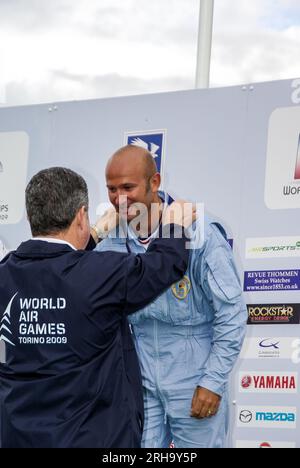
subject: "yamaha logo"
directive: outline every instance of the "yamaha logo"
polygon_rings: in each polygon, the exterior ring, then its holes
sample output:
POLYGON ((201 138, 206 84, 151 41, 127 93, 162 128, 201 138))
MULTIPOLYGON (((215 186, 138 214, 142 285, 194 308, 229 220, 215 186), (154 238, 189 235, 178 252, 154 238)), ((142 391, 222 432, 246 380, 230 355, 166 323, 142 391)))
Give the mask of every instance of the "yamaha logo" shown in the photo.
POLYGON ((252 377, 248 375, 242 378, 241 384, 242 388, 249 388, 251 386, 252 382, 252 377))
POLYGON ((264 392, 268 392, 277 393, 282 392, 297 393, 298 381, 298 374, 294 372, 250 372, 246 375, 240 374, 240 383, 241 391, 247 391, 260 393, 264 392))

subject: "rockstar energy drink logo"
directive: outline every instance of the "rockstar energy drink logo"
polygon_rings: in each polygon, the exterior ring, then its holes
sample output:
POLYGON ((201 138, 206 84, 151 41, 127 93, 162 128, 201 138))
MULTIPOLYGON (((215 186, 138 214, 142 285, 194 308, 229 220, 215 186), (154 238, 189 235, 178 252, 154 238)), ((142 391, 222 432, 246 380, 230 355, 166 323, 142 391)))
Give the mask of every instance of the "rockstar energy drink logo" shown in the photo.
POLYGON ((300 304, 257 304, 255 305, 247 305, 248 313, 248 324, 276 324, 300 324, 300 304))
POLYGON ((185 299, 190 291, 191 287, 191 283, 188 277, 186 276, 185 276, 177 283, 173 284, 171 288, 174 295, 177 299, 181 300, 185 299))

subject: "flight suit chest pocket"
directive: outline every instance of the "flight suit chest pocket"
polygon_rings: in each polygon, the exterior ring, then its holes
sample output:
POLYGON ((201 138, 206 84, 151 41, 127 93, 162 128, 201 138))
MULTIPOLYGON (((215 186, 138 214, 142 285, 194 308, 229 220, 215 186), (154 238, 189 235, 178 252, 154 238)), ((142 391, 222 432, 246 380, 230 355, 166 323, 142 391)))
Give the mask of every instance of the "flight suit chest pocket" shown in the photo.
POLYGON ((234 302, 241 294, 241 288, 239 280, 236 272, 235 267, 231 258, 225 256, 223 251, 220 251, 218 256, 214 255, 207 258, 207 264, 209 268, 208 277, 209 285, 212 292, 220 299, 227 302, 234 302))

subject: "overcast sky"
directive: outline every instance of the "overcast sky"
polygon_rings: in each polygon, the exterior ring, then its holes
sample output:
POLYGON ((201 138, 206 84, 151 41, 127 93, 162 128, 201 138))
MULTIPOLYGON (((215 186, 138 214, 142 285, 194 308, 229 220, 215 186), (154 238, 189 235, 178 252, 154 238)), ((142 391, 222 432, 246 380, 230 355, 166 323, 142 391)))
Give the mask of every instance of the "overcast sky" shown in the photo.
MULTIPOLYGON (((194 88, 196 59, 199 0, 0 0, 0 99, 10 105, 115 96, 187 89, 194 88)), ((215 0, 215 9, 211 77, 211 86, 226 86, 246 83, 300 77, 300 0, 215 0)))

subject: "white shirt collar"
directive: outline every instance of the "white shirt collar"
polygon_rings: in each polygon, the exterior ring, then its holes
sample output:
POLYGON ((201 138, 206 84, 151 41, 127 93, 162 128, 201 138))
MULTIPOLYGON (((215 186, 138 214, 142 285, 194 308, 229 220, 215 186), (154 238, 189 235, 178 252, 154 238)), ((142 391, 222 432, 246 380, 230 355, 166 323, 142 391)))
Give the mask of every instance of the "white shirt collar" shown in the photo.
POLYGON ((65 244, 69 246, 74 250, 77 250, 72 244, 66 241, 60 239, 48 237, 35 237, 30 240, 44 241, 49 243, 64 244, 65 244))

